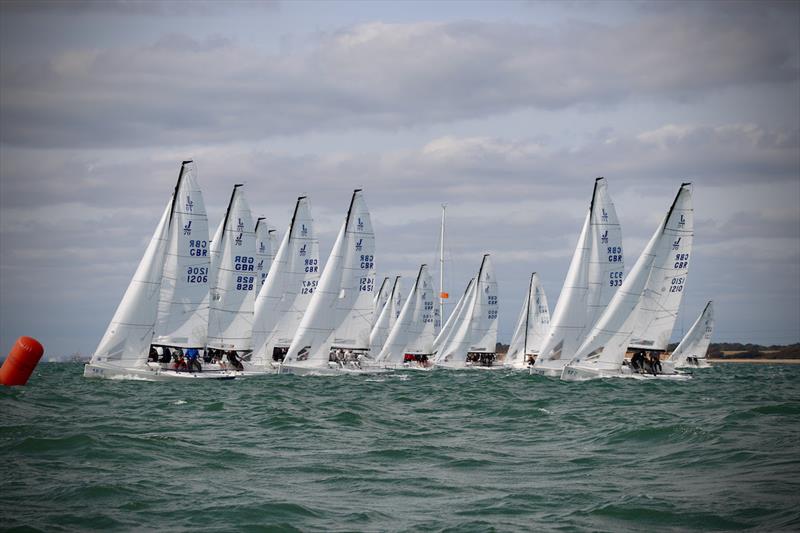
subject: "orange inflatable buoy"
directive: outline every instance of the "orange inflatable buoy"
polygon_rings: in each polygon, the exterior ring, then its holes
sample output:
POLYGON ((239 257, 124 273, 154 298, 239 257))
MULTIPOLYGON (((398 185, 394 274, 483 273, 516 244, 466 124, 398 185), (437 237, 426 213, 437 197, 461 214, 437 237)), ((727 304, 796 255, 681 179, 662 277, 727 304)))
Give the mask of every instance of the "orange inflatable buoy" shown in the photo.
POLYGON ((18 339, 5 361, 0 369, 0 384, 9 386, 20 385, 25 385, 33 371, 37 365, 44 352, 43 346, 36 340, 30 337, 23 336, 18 339))

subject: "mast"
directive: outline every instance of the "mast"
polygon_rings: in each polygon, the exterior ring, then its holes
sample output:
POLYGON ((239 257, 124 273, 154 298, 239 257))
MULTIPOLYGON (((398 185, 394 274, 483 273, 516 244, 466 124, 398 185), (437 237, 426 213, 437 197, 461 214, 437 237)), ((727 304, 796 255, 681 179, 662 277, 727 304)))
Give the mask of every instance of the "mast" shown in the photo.
POLYGON ((526 318, 525 323, 525 327, 523 349, 523 359, 527 358, 527 345, 529 326, 530 313, 531 301, 531 294, 533 287, 533 283, 534 277, 536 273, 534 272, 531 276, 529 286, 529 291, 527 297, 526 318))
POLYGON ((444 242, 445 228, 446 210, 447 204, 441 204, 442 210, 441 224, 440 241, 440 252, 439 263, 440 268, 439 275, 439 306, 440 328, 444 323, 445 318, 444 315, 444 303, 445 295, 443 286, 444 276, 444 242))

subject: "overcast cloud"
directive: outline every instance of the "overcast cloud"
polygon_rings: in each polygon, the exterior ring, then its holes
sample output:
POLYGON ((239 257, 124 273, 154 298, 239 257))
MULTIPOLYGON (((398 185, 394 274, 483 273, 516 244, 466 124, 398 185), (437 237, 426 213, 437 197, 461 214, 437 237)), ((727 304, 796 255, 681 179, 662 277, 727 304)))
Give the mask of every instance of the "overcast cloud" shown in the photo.
POLYGON ((53 353, 92 352, 113 312, 170 193, 181 159, 195 158, 213 228, 234 183, 244 182, 252 209, 284 233, 295 197, 309 193, 324 255, 329 250, 353 188, 362 186, 376 226, 379 275, 411 274, 436 257, 440 203, 448 203, 448 291, 458 295, 485 251, 492 251, 501 287, 501 340, 508 342, 530 271, 540 271, 552 307, 556 302, 596 175, 605 175, 622 221, 627 265, 631 266, 684 180, 695 183, 696 243, 688 290, 674 338, 689 326, 709 298, 718 302, 718 341, 800 342, 800 87, 798 83, 800 11, 796 3, 463 4, 463 10, 419 3, 401 17, 388 6, 341 4, 334 14, 327 4, 202 4, 183 14, 185 3, 167 3, 154 11, 151 3, 2 3, 0 51, 0 350, 7 350, 19 334, 36 335, 53 353))

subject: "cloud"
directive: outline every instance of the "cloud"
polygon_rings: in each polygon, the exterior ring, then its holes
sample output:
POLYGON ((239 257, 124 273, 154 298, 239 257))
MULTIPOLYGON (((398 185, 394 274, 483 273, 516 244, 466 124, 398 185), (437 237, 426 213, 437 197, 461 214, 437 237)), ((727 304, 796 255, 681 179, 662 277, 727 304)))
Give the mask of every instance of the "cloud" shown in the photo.
MULTIPOLYGON (((696 238, 689 304, 700 306, 700 300, 738 301, 742 293, 777 294, 773 306, 756 310, 778 325, 793 324, 792 298, 800 296, 792 277, 800 272, 800 224, 797 133, 750 124, 667 124, 626 136, 593 138, 578 147, 562 148, 537 139, 445 136, 425 140, 408 149, 290 155, 252 143, 180 149, 79 150, 4 148, 0 164, 2 193, 0 197, 0 299, 4 304, 4 338, 26 324, 36 324, 43 305, 54 314, 47 331, 59 331, 58 316, 77 306, 92 311, 59 338, 86 352, 100 335, 131 275, 177 178, 178 163, 190 150, 196 161, 212 230, 219 221, 233 183, 242 182, 255 215, 264 215, 283 234, 296 196, 309 193, 324 257, 329 251, 352 189, 363 185, 377 232, 380 274, 411 272, 423 261, 436 266, 441 201, 448 203, 448 289, 458 294, 485 250, 491 252, 502 283, 501 338, 508 340, 527 276, 535 269, 542 275, 551 305, 555 304, 591 193, 593 169, 606 176, 622 222, 627 261, 630 266, 660 220, 684 176, 673 169, 691 165, 695 173, 696 238)), ((740 324, 743 332, 754 319, 749 308, 720 318, 730 324, 740 324)))
POLYGON ((227 142, 291 134, 359 128, 394 129, 480 118, 526 109, 558 110, 578 106, 603 107, 637 99, 666 100, 702 99, 724 88, 763 84, 791 85, 798 80, 797 30, 773 31, 771 26, 752 23, 754 18, 770 22, 776 10, 768 5, 749 18, 726 15, 712 5, 700 9, 643 11, 643 15, 614 25, 571 21, 556 27, 496 22, 420 22, 397 24, 370 22, 318 34, 276 55, 220 35, 197 38, 179 34, 166 35, 149 45, 105 49, 57 51, 46 61, 6 56, 2 70, 0 108, 5 122, 0 137, 3 143, 26 146, 145 146, 227 142))

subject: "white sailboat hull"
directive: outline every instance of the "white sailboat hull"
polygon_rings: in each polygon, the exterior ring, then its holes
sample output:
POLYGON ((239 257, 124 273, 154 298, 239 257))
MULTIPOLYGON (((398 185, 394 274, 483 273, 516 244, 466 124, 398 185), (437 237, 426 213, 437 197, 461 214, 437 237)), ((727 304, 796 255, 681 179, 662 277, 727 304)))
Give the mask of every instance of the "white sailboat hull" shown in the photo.
POLYGON ((87 363, 84 368, 84 377, 98 379, 125 380, 152 381, 165 381, 203 379, 227 380, 255 375, 257 373, 226 370, 211 370, 200 372, 177 371, 156 365, 146 365, 142 367, 124 367, 110 364, 96 363, 87 363))
MULTIPOLYGON (((566 365, 566 361, 564 364, 554 364, 535 366, 530 366, 530 375, 540 375, 548 377, 557 378, 561 377, 563 371, 566 365)), ((552 361, 549 363, 558 363, 558 361, 552 361)))
POLYGON ((665 380, 682 381, 691 379, 691 376, 683 373, 672 373, 668 374, 662 373, 654 375, 652 374, 641 374, 632 372, 630 368, 626 366, 619 367, 618 369, 596 368, 578 365, 567 365, 562 372, 561 379, 564 381, 587 381, 595 379, 616 378, 625 378, 643 380, 656 379, 665 380))

